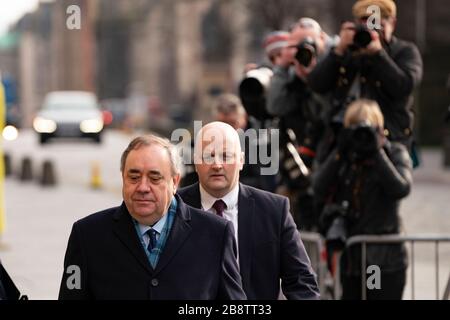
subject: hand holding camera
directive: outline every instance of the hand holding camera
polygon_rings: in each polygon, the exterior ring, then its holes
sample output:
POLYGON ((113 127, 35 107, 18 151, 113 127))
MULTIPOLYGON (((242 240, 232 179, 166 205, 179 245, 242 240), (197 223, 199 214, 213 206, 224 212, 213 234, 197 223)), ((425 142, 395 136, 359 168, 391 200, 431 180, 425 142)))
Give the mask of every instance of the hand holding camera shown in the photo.
POLYGON ((381 41, 380 35, 377 30, 373 30, 369 29, 365 23, 357 24, 350 22, 344 22, 341 27, 340 36, 340 41, 335 49, 335 53, 340 56, 343 56, 347 49, 351 50, 352 52, 356 52, 362 55, 372 55, 378 53, 383 47, 381 41))
POLYGON ((359 124, 353 125, 347 128, 343 129, 338 139, 338 147, 339 153, 345 156, 352 161, 364 160, 375 156, 379 149, 380 150, 384 143, 384 139, 381 134, 379 129, 374 127, 367 123, 361 123, 359 124))
POLYGON ((316 42, 310 37, 308 37, 296 45, 296 52, 293 63, 295 67, 296 73, 299 77, 303 78, 307 76, 311 72, 315 66, 317 62, 317 57, 318 55, 316 42))

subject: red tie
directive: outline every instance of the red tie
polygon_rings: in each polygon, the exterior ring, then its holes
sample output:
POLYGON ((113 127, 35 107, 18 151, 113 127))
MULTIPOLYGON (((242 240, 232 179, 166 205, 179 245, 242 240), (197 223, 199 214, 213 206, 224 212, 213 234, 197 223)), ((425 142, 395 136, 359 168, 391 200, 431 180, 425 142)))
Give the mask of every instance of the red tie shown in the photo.
POLYGON ((223 200, 219 199, 220 200, 216 200, 213 206, 217 214, 218 215, 222 217, 223 217, 223 213, 227 206, 223 200))

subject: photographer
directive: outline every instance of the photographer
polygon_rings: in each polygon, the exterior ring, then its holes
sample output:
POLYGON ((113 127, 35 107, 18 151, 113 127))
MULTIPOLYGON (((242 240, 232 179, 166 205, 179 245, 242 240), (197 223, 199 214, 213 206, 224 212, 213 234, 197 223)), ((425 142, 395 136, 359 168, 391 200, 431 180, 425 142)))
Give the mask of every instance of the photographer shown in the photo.
POLYGON ((332 109, 328 117, 330 123, 340 122, 345 109, 349 102, 359 98, 367 98, 377 101, 385 118, 386 126, 386 134, 389 140, 401 142, 408 148, 412 148, 413 110, 413 91, 421 81, 422 75, 422 58, 415 44, 398 39, 393 35, 396 24, 396 6, 393 0, 358 0, 353 7, 353 15, 356 22, 346 22, 342 24, 340 34, 340 42, 315 68, 308 76, 308 80, 312 89, 319 93, 331 93, 333 97, 332 109), (370 29, 373 25, 374 18, 367 9, 372 5, 378 6, 381 16, 380 26, 370 29))
POLYGON ((318 60, 328 49, 332 40, 321 30, 320 26, 315 20, 308 18, 301 18, 292 28, 287 44, 282 50, 273 69, 274 73, 268 90, 267 111, 273 116, 277 117, 281 140, 279 145, 286 146, 290 144, 295 147, 294 153, 288 148, 284 148, 280 151, 281 159, 281 185, 287 189, 287 194, 294 200, 294 215, 297 225, 303 230, 314 230, 316 226, 312 191, 309 178, 305 174, 305 170, 301 170, 304 162, 308 171, 312 169, 317 147, 322 135, 324 128, 321 111, 327 108, 327 103, 325 99, 312 91, 309 87, 306 78, 314 67, 318 60), (303 163, 292 165, 297 154, 297 160, 303 163))
MULTIPOLYGON (((331 152, 327 159, 317 171, 313 180, 315 195, 325 200, 326 204, 320 218, 321 232, 326 236, 328 256, 332 255, 334 250, 342 249, 347 238, 357 235, 399 234, 401 226, 399 211, 400 200, 409 194, 412 181, 411 161, 406 147, 400 143, 390 142, 384 136, 384 119, 378 104, 374 101, 362 99, 354 102, 349 106, 344 116, 344 128, 339 135, 337 148, 331 152)), ((381 290, 368 290, 367 295, 368 299, 401 299, 404 286, 407 264, 407 255, 404 245, 368 245, 366 266, 376 265, 381 268, 381 290)), ((341 260, 341 279, 343 290, 343 299, 361 299, 361 253, 359 245, 344 251, 341 260)))
POLYGON ((317 62, 318 57, 326 51, 326 35, 315 20, 308 18, 301 18, 293 27, 286 47, 282 49, 280 57, 274 67, 274 74, 271 81, 268 93, 267 109, 270 114, 280 118, 282 128, 293 130, 300 150, 300 154, 308 167, 312 166, 317 144, 321 136, 323 128, 321 113, 326 104, 325 99, 312 92, 307 83, 306 78, 317 62))

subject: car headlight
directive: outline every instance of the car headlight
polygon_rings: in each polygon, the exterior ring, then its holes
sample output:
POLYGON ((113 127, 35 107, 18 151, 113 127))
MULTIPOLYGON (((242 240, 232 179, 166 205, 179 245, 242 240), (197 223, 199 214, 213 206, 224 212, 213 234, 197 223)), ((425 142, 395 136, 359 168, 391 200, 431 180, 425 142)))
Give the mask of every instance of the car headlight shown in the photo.
POLYGON ((80 130, 84 133, 96 133, 100 132, 103 128, 103 121, 100 119, 90 119, 86 120, 83 120, 80 124, 80 130))
POLYGON ((52 120, 43 118, 41 117, 36 117, 33 122, 33 127, 36 132, 41 133, 52 133, 56 131, 57 127, 56 122, 52 120))
POLYGON ((9 125, 5 127, 2 132, 3 138, 8 141, 12 141, 18 138, 18 132, 17 128, 11 125, 9 125))

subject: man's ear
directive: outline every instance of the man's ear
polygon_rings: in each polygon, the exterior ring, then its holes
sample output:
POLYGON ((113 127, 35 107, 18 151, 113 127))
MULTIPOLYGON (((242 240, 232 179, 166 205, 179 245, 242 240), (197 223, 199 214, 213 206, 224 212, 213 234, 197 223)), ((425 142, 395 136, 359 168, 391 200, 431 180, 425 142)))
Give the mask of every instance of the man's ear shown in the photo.
POLYGON ((174 194, 175 194, 177 190, 181 179, 181 175, 179 174, 176 175, 172 177, 174 186, 174 194))
POLYGON ((243 167, 245 159, 245 154, 246 153, 242 152, 240 154, 240 162, 239 169, 240 171, 244 168, 243 167))

